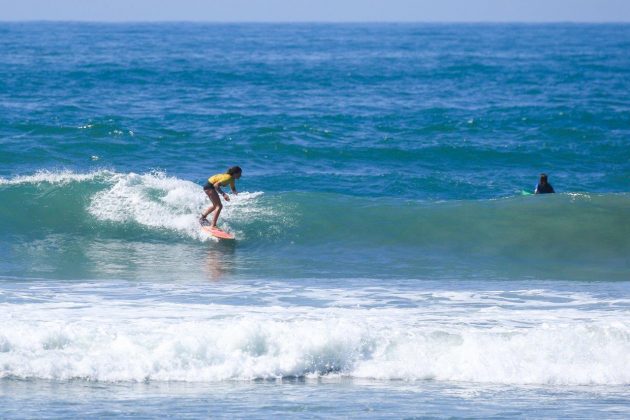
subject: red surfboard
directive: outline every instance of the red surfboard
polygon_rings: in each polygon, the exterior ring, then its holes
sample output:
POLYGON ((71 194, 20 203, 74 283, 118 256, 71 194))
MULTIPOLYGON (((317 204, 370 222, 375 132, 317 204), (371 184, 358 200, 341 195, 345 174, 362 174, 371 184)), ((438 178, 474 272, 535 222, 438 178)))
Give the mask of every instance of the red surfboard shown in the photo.
POLYGON ((209 223, 207 221, 206 224, 202 224, 201 230, 205 232, 212 236, 216 237, 220 239, 234 240, 235 236, 216 227, 210 227, 209 223))

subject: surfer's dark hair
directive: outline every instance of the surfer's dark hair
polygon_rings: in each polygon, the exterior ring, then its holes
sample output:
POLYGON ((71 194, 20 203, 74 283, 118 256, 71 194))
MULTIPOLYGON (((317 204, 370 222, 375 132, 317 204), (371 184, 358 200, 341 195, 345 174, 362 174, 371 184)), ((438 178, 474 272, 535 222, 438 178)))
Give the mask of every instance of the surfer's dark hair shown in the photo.
POLYGON ((233 166, 228 169, 226 173, 230 175, 233 175, 238 173, 242 173, 242 169, 238 166, 233 166))
POLYGON ((541 173, 540 175, 540 179, 541 181, 545 181, 546 182, 548 177, 546 173, 541 173))

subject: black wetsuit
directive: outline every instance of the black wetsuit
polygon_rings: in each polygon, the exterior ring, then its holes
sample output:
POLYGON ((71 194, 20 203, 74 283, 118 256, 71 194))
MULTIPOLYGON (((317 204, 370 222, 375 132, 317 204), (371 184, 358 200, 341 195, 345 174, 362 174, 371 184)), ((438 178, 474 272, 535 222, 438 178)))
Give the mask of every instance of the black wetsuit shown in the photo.
POLYGON ((554 193, 556 193, 555 192, 551 184, 550 183, 546 183, 545 185, 538 184, 535 191, 539 194, 554 193))

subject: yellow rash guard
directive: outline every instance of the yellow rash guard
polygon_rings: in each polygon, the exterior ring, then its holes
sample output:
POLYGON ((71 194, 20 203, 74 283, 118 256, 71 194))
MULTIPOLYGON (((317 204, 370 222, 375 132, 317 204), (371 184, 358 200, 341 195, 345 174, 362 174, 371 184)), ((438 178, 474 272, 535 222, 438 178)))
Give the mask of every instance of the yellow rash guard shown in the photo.
POLYGON ((213 177, 208 178, 208 182, 212 185, 216 184, 218 181, 220 184, 220 186, 224 187, 228 185, 230 185, 231 189, 235 189, 235 181, 231 174, 223 173, 222 174, 218 174, 211 176, 213 177))

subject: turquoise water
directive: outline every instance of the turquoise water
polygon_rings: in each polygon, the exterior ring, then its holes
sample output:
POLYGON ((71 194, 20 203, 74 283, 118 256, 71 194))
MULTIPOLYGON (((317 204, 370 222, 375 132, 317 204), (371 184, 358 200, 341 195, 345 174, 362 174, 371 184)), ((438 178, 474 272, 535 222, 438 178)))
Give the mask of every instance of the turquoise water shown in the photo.
POLYGON ((630 398, 630 99, 630 25, 225 24, 91 24, 87 23, 0 23, 0 408, 3 417, 107 415, 282 416, 593 417, 627 417, 630 398), (217 242, 200 232, 196 219, 209 202, 201 187, 207 177, 237 164, 244 169, 237 195, 226 203, 219 224, 237 236, 235 243, 217 242), (521 195, 534 189, 540 172, 546 172, 558 195, 521 195))

